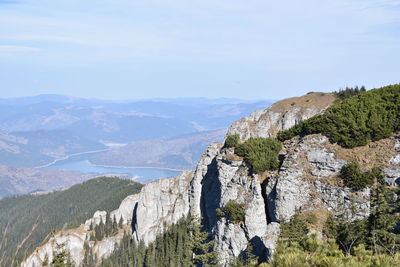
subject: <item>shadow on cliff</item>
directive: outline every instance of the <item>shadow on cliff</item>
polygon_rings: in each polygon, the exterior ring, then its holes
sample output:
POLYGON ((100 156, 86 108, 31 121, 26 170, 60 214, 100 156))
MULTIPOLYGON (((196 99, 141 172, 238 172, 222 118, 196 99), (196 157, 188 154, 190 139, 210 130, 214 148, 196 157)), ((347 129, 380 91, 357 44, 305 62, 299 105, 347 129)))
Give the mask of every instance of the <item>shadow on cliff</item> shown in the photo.
POLYGON ((131 229, 133 234, 136 234, 136 240, 138 240, 137 231, 136 232, 137 228, 137 214, 138 202, 136 202, 135 206, 134 206, 132 218, 131 223, 131 229))
POLYGON ((221 198, 221 184, 218 178, 218 167, 217 162, 215 157, 207 167, 207 172, 204 177, 202 181, 201 200, 200 204, 202 219, 202 224, 205 230, 211 231, 211 229, 217 224, 216 207, 218 209, 221 198))
POLYGON ((259 261, 262 262, 266 262, 268 253, 263 241, 262 240, 259 236, 256 236, 249 240, 249 244, 246 249, 242 251, 239 255, 239 259, 240 258, 246 262, 250 260, 251 260, 252 255, 253 255, 257 256, 259 261))

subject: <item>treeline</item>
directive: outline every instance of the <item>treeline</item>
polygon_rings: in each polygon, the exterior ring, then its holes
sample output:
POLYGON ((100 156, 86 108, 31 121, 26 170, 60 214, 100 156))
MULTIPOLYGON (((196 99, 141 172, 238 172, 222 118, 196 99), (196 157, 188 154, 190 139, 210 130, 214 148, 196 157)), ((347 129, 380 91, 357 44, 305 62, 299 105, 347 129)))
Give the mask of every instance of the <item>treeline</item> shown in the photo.
POLYGON ((397 84, 356 94, 352 97, 346 98, 334 104, 325 111, 322 115, 318 115, 301 122, 290 129, 280 132, 277 137, 281 142, 292 138, 297 135, 303 136, 307 135, 320 133, 328 137, 332 143, 338 143, 341 147, 351 148, 365 145, 370 141, 376 141, 388 137, 394 132, 400 130, 400 85, 397 84))
POLYGON ((89 230, 93 231, 94 234, 91 235, 91 241, 100 241, 106 237, 112 236, 118 233, 119 229, 123 228, 122 227, 122 218, 121 216, 118 222, 117 221, 114 215, 112 219, 110 216, 110 213, 107 213, 104 223, 102 219, 101 219, 99 224, 93 226, 93 223, 90 225, 89 230))
POLYGON ((360 94, 358 93, 366 92, 366 88, 363 86, 360 87, 360 88, 357 86, 353 88, 346 87, 345 89, 341 89, 338 91, 334 92, 335 96, 339 99, 341 100, 352 97, 353 96, 360 94))
POLYGON ((174 266, 178 267, 199 266, 216 266, 217 262, 217 253, 213 251, 214 241, 209 241, 209 233, 201 231, 200 225, 194 220, 190 218, 181 219, 177 224, 172 225, 161 235, 157 237, 155 241, 151 243, 146 247, 143 242, 136 244, 131 235, 126 234, 117 249, 112 253, 110 257, 102 262, 101 267, 155 267, 174 266))
POLYGON ((95 211, 100 210, 110 211, 118 208, 121 202, 126 196, 140 192, 142 185, 125 179, 103 177, 90 180, 82 184, 76 185, 64 191, 59 191, 44 195, 27 195, 7 198, 0 200, 0 266, 15 266, 27 256, 46 238, 59 229, 75 227, 85 222, 88 218, 92 217, 95 211))

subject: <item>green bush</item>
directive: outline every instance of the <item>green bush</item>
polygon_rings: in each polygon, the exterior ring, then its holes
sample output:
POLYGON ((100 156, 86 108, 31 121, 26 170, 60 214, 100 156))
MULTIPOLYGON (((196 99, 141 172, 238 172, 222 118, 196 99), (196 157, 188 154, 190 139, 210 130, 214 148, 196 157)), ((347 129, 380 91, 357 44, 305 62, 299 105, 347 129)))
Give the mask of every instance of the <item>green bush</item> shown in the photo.
POLYGON ((281 141, 287 140, 297 135, 304 136, 304 135, 320 133, 328 137, 332 143, 338 143, 341 147, 351 148, 365 145, 370 141, 376 141, 388 137, 395 131, 400 130, 400 84, 397 84, 357 94, 334 104, 321 115, 315 116, 298 124, 290 129, 278 133, 278 139, 281 141))
POLYGON ((359 190, 371 185, 374 183, 374 175, 372 171, 370 172, 361 172, 359 164, 355 163, 356 162, 352 162, 346 165, 341 169, 340 176, 346 186, 356 190, 359 190))
POLYGON ((229 200, 223 208, 218 208, 216 209, 216 213, 219 218, 224 217, 229 221, 236 223, 244 222, 245 218, 245 213, 244 204, 238 203, 237 202, 233 200, 229 200))
POLYGON ((339 224, 339 220, 334 216, 331 214, 330 213, 326 221, 323 229, 323 233, 325 234, 327 238, 332 239, 336 239, 338 235, 339 224))
POLYGON ((309 230, 307 221, 301 216, 299 214, 295 214, 291 219, 290 221, 281 223, 281 231, 280 238, 285 241, 289 243, 289 244, 295 242, 299 244, 303 244, 307 237, 309 230))
POLYGON ((225 142, 224 147, 229 148, 235 147, 239 144, 240 140, 240 138, 239 134, 235 134, 233 135, 229 135, 225 140, 225 142))
POLYGON ((223 209, 219 208, 216 209, 216 214, 218 218, 222 218, 225 217, 225 213, 223 209))
POLYGON ((272 138, 251 138, 242 144, 241 144, 235 149, 235 153, 239 156, 243 157, 246 162, 251 166, 252 170, 256 173, 261 173, 267 170, 274 170, 278 169, 279 165, 278 155, 283 145, 277 140, 272 138))

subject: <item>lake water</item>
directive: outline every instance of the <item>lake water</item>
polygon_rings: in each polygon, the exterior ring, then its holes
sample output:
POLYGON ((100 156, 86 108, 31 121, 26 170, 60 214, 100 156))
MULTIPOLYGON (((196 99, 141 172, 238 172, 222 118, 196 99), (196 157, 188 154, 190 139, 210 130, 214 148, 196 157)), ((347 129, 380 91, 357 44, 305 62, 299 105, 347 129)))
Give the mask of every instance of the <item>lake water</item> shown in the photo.
POLYGON ((172 170, 156 168, 119 168, 98 166, 92 165, 87 158, 87 155, 82 155, 78 156, 74 156, 68 159, 59 161, 45 169, 59 169, 77 171, 89 173, 98 173, 99 175, 110 174, 117 174, 124 175, 131 177, 135 177, 135 181, 142 182, 147 182, 161 178, 173 177, 179 174, 181 172, 172 170))

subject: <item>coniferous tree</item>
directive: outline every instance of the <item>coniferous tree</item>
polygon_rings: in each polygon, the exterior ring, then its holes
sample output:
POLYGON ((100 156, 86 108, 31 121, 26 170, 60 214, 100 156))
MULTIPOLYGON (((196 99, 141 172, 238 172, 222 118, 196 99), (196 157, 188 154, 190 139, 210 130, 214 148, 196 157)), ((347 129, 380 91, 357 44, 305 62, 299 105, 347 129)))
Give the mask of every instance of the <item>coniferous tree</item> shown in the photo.
POLYGON ((212 266, 217 264, 217 252, 212 250, 215 244, 215 240, 208 240, 208 233, 204 231, 201 231, 200 225, 196 221, 193 225, 192 241, 193 249, 194 254, 193 263, 200 266, 212 266))
POLYGON ((394 197, 393 193, 389 190, 382 184, 377 184, 372 192, 371 201, 371 214, 369 218, 370 238, 370 244, 375 253, 389 253, 393 255, 400 247, 400 240, 399 236, 392 232, 398 222, 398 217, 392 213, 394 213, 394 209, 393 205, 394 201, 394 197))

